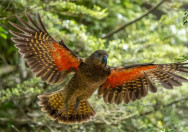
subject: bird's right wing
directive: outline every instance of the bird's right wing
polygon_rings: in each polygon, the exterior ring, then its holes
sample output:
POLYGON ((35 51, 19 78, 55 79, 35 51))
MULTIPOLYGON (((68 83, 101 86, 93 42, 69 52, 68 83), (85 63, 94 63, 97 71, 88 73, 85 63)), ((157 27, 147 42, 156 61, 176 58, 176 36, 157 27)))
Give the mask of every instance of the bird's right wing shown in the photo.
POLYGON ((42 80, 45 81, 50 84, 57 84, 62 82, 65 77, 68 73, 73 71, 77 71, 79 66, 82 59, 78 56, 61 41, 59 42, 56 41, 49 35, 44 26, 39 15, 40 14, 37 14, 37 18, 38 24, 35 23, 28 14, 26 12, 26 16, 29 21, 32 25, 32 26, 24 21, 19 17, 17 17, 19 21, 24 25, 20 26, 14 23, 10 22, 11 25, 18 29, 18 30, 24 32, 22 33, 17 32, 13 31, 9 31, 16 37, 11 39, 16 43, 15 47, 19 49, 19 53, 23 55, 31 69, 36 75, 37 77, 41 77, 42 80))

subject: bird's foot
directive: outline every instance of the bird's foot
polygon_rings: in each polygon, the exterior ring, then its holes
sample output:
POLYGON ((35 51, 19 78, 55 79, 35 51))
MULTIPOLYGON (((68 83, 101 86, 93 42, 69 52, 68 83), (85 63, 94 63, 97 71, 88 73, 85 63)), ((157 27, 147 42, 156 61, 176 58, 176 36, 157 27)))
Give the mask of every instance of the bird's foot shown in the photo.
POLYGON ((62 111, 65 111, 65 117, 69 116, 68 115, 68 103, 64 103, 64 107, 63 107, 59 110, 57 114, 60 115, 64 112, 62 111))

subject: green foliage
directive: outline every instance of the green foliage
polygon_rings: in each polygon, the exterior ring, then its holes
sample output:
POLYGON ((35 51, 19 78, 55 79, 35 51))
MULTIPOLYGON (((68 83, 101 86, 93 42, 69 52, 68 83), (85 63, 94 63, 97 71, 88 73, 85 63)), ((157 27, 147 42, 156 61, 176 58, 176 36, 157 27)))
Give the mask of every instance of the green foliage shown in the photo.
POLYGON ((7 35, 5 34, 9 33, 4 29, 2 28, 4 27, 0 27, 0 37, 4 38, 2 39, 7 39, 7 35))
POLYGON ((8 21, 18 22, 15 15, 24 16, 24 11, 27 10, 33 18, 36 12, 39 12, 46 28, 51 36, 57 40, 63 39, 66 44, 75 52, 82 57, 86 57, 94 51, 98 49, 105 49, 109 54, 108 64, 114 66, 157 61, 154 63, 168 63, 188 60, 188 32, 187 28, 188 18, 188 13, 184 9, 187 4, 186 0, 170 2, 166 2, 155 11, 151 13, 143 19, 132 24, 109 38, 102 39, 103 36, 118 27, 144 14, 149 8, 145 5, 155 6, 160 0, 151 1, 147 0, 143 1, 139 0, 119 0, 115 1, 109 0, 92 0, 88 1, 74 0, 67 1, 57 0, 34 0, 30 1, 22 0, 3 0, 0 5, 0 97, 0 131, 52 131, 83 132, 102 131, 109 132, 140 131, 149 132, 153 131, 170 132, 180 131, 184 132, 188 131, 188 111, 188 84, 184 83, 182 87, 178 87, 173 90, 168 90, 162 89, 159 85, 158 93, 155 94, 149 93, 148 96, 138 101, 132 102, 128 104, 113 105, 105 104, 103 100, 98 98, 96 93, 91 97, 90 101, 97 113, 97 117, 87 123, 71 125, 57 124, 57 122, 50 121, 40 110, 36 103, 38 99, 35 97, 39 94, 57 90, 63 87, 72 76, 68 76, 63 84, 56 86, 48 85, 42 82, 39 78, 35 78, 28 67, 24 68, 26 64, 22 64, 18 53, 11 40, 11 36, 8 30, 15 30, 9 25, 8 21), (23 78, 23 71, 27 73, 23 78))
POLYGON ((102 9, 98 6, 94 5, 93 10, 89 9, 84 6, 75 4, 75 3, 64 1, 51 1, 51 2, 45 5, 43 5, 45 10, 45 8, 52 9, 56 9, 51 11, 55 12, 54 11, 57 13, 60 12, 60 14, 66 14, 76 16, 76 15, 80 15, 80 14, 85 16, 90 17, 97 19, 101 19, 107 16, 107 12, 106 9, 102 9))
POLYGON ((183 21, 183 25, 188 25, 188 12, 187 10, 184 14, 183 21))
POLYGON ((24 81, 23 83, 19 84, 17 84, 15 88, 8 88, 4 90, 4 89, 0 91, 0 102, 4 102, 8 100, 13 100, 22 98, 23 96, 27 98, 38 94, 42 92, 43 90, 44 92, 43 86, 44 88, 44 85, 39 79, 33 78, 32 79, 24 81))

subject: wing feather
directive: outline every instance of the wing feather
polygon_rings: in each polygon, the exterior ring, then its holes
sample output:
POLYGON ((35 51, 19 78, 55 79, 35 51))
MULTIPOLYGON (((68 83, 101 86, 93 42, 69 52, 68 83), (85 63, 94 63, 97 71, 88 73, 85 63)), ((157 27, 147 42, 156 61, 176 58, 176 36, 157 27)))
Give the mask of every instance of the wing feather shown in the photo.
POLYGON ((37 24, 31 19, 30 15, 26 12, 26 16, 29 22, 30 23, 28 23, 23 20, 18 15, 17 18, 21 23, 23 26, 10 22, 10 24, 23 33, 12 31, 9 32, 16 38, 12 38, 12 41, 16 43, 15 46, 19 51, 19 53, 23 55, 32 71, 36 74, 37 77, 41 77, 42 81, 45 81, 50 84, 56 84, 61 83, 68 73, 72 72, 73 71, 77 71, 81 61, 81 58, 75 54, 72 50, 65 45, 62 41, 58 42, 53 39, 48 33, 45 28, 44 24, 43 24, 39 14, 37 14, 37 20, 38 24, 37 24))
POLYGON ((122 102, 123 100, 126 104, 132 101, 136 101, 134 100, 140 99, 148 94, 148 90, 149 90, 154 93, 157 92, 157 87, 154 83, 159 82, 164 88, 169 89, 173 89, 174 86, 181 86, 183 81, 184 82, 188 82, 188 79, 185 78, 179 75, 177 75, 177 73, 182 72, 186 74, 188 73, 187 69, 188 69, 185 65, 187 65, 188 63, 181 63, 163 64, 159 64, 147 63, 145 64, 138 64, 129 66, 119 67, 111 67, 111 73, 104 84, 101 85, 98 91, 98 94, 99 98, 102 94, 103 95, 104 101, 107 103, 114 103, 118 104, 122 102))

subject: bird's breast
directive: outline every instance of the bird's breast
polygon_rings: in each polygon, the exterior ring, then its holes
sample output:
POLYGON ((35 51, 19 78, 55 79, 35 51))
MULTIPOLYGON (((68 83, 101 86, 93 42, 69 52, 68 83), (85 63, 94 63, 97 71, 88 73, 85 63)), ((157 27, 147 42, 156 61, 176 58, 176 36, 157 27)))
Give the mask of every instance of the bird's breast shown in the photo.
POLYGON ((109 74, 108 73, 105 69, 101 67, 97 67, 93 66, 84 65, 80 67, 78 74, 80 74, 80 76, 83 80, 87 80, 86 82, 90 83, 90 85, 97 85, 95 86, 103 84, 106 80, 109 74))
POLYGON ((73 97, 73 98, 80 97, 83 99, 86 99, 90 97, 95 91, 101 85, 105 82, 109 74, 109 73, 104 70, 105 69, 93 67, 82 65, 81 64, 81 68, 80 66, 79 69, 70 81, 66 87, 67 93, 73 97))

